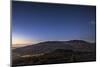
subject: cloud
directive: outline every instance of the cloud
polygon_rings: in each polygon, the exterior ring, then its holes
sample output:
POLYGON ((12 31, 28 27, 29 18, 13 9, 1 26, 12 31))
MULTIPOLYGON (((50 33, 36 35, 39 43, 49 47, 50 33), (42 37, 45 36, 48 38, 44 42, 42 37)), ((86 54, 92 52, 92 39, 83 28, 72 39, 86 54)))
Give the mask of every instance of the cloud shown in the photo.
POLYGON ((96 23, 97 22, 93 20, 89 22, 91 23, 89 24, 95 25, 96 23))

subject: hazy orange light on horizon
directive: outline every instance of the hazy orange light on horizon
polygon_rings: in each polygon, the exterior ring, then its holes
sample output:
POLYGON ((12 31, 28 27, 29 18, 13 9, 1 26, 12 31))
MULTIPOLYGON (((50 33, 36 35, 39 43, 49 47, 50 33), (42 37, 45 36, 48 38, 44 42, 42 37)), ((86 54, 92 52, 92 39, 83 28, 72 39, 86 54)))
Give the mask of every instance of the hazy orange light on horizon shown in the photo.
POLYGON ((12 46, 14 47, 21 46, 25 46, 33 44, 38 43, 38 41, 29 39, 21 38, 14 37, 16 38, 14 38, 13 36, 12 41, 12 46))

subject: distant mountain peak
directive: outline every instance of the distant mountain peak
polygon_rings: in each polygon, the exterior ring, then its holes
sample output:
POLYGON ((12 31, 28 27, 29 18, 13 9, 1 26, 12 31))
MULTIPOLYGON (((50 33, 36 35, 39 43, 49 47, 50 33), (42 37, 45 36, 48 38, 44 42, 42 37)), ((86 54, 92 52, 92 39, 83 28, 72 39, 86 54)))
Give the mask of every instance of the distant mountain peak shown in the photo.
POLYGON ((66 42, 73 43, 89 43, 89 42, 82 40, 71 40, 66 42))

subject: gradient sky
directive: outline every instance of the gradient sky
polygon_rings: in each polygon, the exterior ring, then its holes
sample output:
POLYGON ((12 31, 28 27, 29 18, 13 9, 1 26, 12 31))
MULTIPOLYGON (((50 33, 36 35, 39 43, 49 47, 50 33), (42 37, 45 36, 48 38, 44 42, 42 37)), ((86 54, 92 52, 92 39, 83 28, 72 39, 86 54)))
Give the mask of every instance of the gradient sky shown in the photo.
POLYGON ((20 2, 16 1, 15 3, 13 0, 12 7, 12 32, 13 44, 21 44, 36 43, 42 41, 60 40, 65 40, 65 41, 69 40, 73 40, 78 39, 89 41, 95 41, 95 27, 96 17, 95 15, 96 11, 96 7, 94 6, 87 6, 71 5, 63 5, 47 4, 40 3, 28 2, 20 2))

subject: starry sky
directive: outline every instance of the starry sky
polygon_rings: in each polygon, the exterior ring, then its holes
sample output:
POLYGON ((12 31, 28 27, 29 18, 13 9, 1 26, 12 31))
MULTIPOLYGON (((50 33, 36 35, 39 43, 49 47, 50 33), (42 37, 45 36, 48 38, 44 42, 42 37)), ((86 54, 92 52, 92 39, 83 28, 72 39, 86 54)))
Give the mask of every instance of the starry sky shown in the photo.
POLYGON ((22 44, 37 43, 43 41, 59 41, 76 40, 83 40, 93 42, 95 42, 95 35, 96 17, 96 7, 94 6, 89 6, 83 5, 85 6, 79 5, 70 5, 64 4, 66 5, 61 4, 57 4, 43 3, 29 2, 13 1, 12 4, 12 41, 13 39, 12 43, 15 44, 22 44))

